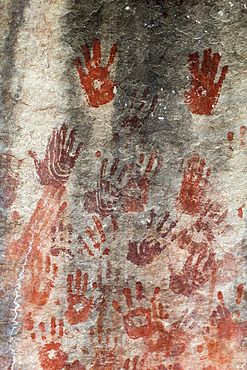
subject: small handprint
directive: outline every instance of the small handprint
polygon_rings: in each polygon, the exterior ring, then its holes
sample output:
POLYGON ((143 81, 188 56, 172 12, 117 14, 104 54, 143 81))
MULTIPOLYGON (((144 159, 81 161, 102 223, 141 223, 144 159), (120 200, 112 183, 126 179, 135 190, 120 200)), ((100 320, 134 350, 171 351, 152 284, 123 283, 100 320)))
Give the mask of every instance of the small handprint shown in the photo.
POLYGON ((67 256, 69 260, 73 260, 74 259, 74 255, 70 249, 66 247, 71 245, 72 241, 71 242, 73 232, 73 228, 71 224, 65 225, 64 224, 62 220, 59 220, 58 225, 53 225, 51 228, 51 239, 52 245, 50 251, 53 256, 57 256, 61 253, 62 253, 67 256))
POLYGON ((169 287, 175 294, 181 294, 188 297, 205 284, 212 277, 216 267, 215 257, 215 253, 211 251, 206 248, 200 248, 198 252, 192 254, 187 258, 182 270, 179 274, 175 273, 175 272, 172 266, 170 266, 170 271, 171 271, 169 287))
POLYGON ((71 172, 79 155, 80 151, 83 146, 83 142, 79 144, 74 154, 72 154, 73 147, 75 140, 75 130, 72 130, 66 142, 66 137, 68 132, 68 128, 64 123, 60 129, 56 128, 53 131, 49 144, 46 149, 46 152, 44 160, 38 159, 36 153, 33 151, 29 151, 30 156, 34 159, 36 169, 41 185, 51 185, 55 187, 59 187, 68 180, 71 172))
POLYGON ((148 187, 151 181, 152 177, 158 173, 162 164, 162 158, 159 157, 155 166, 157 154, 153 152, 150 157, 146 167, 143 171, 142 167, 145 159, 144 154, 140 155, 139 163, 137 164, 132 163, 129 165, 125 164, 118 172, 119 164, 119 160, 115 158, 110 170, 109 179, 106 178, 106 171, 108 160, 104 159, 101 166, 100 175, 96 190, 86 192, 84 202, 85 209, 90 213, 97 213, 103 218, 112 214, 117 204, 119 204, 124 212, 142 212, 147 202, 147 197, 148 187))
POLYGON ((131 100, 131 104, 126 117, 125 117, 119 125, 123 128, 129 128, 131 133, 133 131, 141 128, 147 119, 154 110, 155 106, 156 105, 158 100, 158 96, 156 95, 154 96, 151 104, 148 110, 145 115, 141 118, 141 112, 142 110, 145 106, 146 101, 147 101, 148 88, 147 86, 143 93, 142 100, 139 106, 135 111, 134 109, 134 105, 136 98, 137 90, 135 89, 133 90, 131 100))
POLYGON ((238 149, 242 149, 245 146, 246 142, 246 136, 245 138, 246 132, 246 128, 245 126, 241 126, 239 130, 239 141, 238 146, 236 142, 235 144, 234 136, 234 132, 228 132, 227 137, 229 143, 229 147, 231 151, 234 151, 238 149))
POLYGON ((117 337, 111 338, 111 334, 112 330, 110 328, 104 329, 103 325, 97 324, 97 330, 91 329, 90 332, 92 346, 95 352, 95 359, 93 364, 89 369, 95 370, 99 369, 114 370, 116 365, 117 353, 116 347, 117 345, 117 337), (97 338, 95 341, 95 336, 97 338))
MULTIPOLYGON (((240 314, 239 310, 230 312, 225 304, 223 294, 219 290, 218 297, 220 303, 212 313, 209 320, 209 325, 204 327, 203 332, 203 336, 208 348, 209 359, 216 363, 227 366, 226 368, 231 368, 232 354, 233 352, 235 358, 241 358, 242 346, 243 342, 246 338, 247 332, 247 321, 241 322, 239 318, 240 314)), ((244 288, 242 284, 240 284, 237 289, 237 293, 236 305, 240 304, 244 288)))
MULTIPOLYGON (((76 277, 75 282, 73 274, 69 274, 67 277, 67 289, 68 297, 67 295, 68 308, 66 312, 65 311, 65 316, 70 325, 75 325, 82 322, 86 322, 90 316, 93 305, 93 295, 88 298, 84 295, 87 291, 88 281, 88 273, 85 273, 83 277, 83 285, 82 282, 82 274, 81 270, 76 270, 76 277), (74 281, 74 289, 71 287, 74 281)), ((95 290, 95 282, 93 286, 95 290)))
POLYGON ((106 247, 107 248, 102 248, 102 246, 106 241, 106 236, 104 232, 102 223, 98 217, 94 215, 92 219, 94 223, 94 227, 93 230, 90 226, 86 226, 86 234, 89 240, 90 240, 90 245, 89 243, 84 241, 83 237, 80 235, 78 236, 78 240, 82 248, 79 249, 77 253, 83 255, 86 251, 86 255, 87 254, 95 260, 96 256, 101 260, 102 256, 107 255, 110 253, 110 249, 106 247))
MULTIPOLYGON (((42 369, 47 370, 58 370, 62 369, 66 366, 68 358, 68 354, 61 349, 61 340, 64 334, 64 324, 63 319, 59 321, 58 329, 57 327, 56 318, 52 316, 50 327, 51 325, 50 333, 46 333, 45 324, 42 322, 38 325, 42 335, 41 338, 44 343, 45 344, 41 345, 41 340, 38 345, 39 349, 39 359, 42 369), (48 340, 47 335, 49 338, 48 340)), ((37 340, 35 332, 31 336, 33 340, 37 340)))
POLYGON ((177 206, 178 210, 187 213, 191 215, 195 215, 201 212, 205 206, 206 200, 206 188, 209 182, 210 170, 211 169, 207 169, 206 176, 203 176, 204 172, 205 164, 205 160, 200 158, 198 155, 194 155, 188 162, 187 166, 184 169, 184 174, 179 194, 177 198, 177 206))
POLYGON ((188 105, 188 109, 194 114, 204 115, 208 115, 212 114, 213 110, 217 104, 220 95, 220 91, 224 80, 228 71, 228 66, 224 66, 220 77, 218 82, 215 83, 216 74, 217 74, 218 67, 221 57, 218 53, 214 53, 211 58, 211 49, 205 49, 204 52, 204 56, 201 68, 199 70, 199 56, 198 52, 193 54, 189 55, 189 70, 192 76, 192 80, 191 87, 189 92, 185 91, 185 101, 188 105))
POLYGON ((166 211, 165 215, 160 222, 156 225, 155 229, 151 231, 150 229, 154 220, 156 215, 153 209, 151 212, 151 221, 147 221, 147 227, 148 231, 142 240, 139 244, 134 241, 129 241, 129 245, 127 257, 127 260, 140 267, 142 267, 152 262, 154 258, 162 252, 166 247, 169 242, 167 238, 169 236, 169 240, 173 241, 176 239, 176 235, 172 234, 172 231, 178 222, 172 220, 168 227, 165 228, 164 223, 169 220, 170 214, 166 211))
POLYGON ((87 74, 83 69, 81 60, 78 56, 74 61, 74 63, 77 69, 81 83, 82 87, 86 92, 87 96, 87 101, 89 105, 95 108, 99 108, 99 106, 106 104, 113 100, 114 96, 114 88, 116 88, 115 82, 110 79, 109 76, 110 75, 109 68, 113 63, 118 49, 117 44, 113 44, 111 49, 108 63, 106 67, 101 67, 101 50, 100 39, 94 38, 92 47, 93 55, 94 56, 90 57, 90 50, 87 44, 81 47, 85 62, 85 66, 87 70, 87 74))
POLYGON ((38 249, 34 249, 30 254, 28 259, 27 266, 30 276, 27 283, 23 287, 23 293, 26 299, 30 304, 40 306, 44 306, 49 298, 51 293, 52 288, 54 287, 54 283, 57 276, 58 268, 55 263, 51 264, 51 259, 49 255, 45 255, 38 249))

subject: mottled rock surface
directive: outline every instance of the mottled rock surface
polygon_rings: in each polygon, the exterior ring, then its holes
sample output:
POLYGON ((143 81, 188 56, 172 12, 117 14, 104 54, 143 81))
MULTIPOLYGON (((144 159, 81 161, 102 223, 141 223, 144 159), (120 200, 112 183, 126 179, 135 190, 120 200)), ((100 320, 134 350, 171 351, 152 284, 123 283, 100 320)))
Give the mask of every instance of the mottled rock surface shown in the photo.
POLYGON ((3 0, 1 7, 1 106, 0 189, 1 274, 0 369, 36 369, 183 370, 195 369, 210 370, 247 369, 246 255, 247 150, 246 131, 247 84, 247 1, 219 0, 94 0, 3 0))

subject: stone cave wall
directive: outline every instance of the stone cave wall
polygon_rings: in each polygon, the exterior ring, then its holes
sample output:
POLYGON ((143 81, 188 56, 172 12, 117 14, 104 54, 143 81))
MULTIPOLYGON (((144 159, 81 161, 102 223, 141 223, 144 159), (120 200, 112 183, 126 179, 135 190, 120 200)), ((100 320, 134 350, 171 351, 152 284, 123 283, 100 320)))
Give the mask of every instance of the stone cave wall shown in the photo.
POLYGON ((197 370, 247 369, 246 255, 246 179, 247 35, 247 1, 230 0, 4 0, 1 6, 1 121, 0 192, 1 272, 0 369, 49 370, 65 369, 152 370, 197 370))

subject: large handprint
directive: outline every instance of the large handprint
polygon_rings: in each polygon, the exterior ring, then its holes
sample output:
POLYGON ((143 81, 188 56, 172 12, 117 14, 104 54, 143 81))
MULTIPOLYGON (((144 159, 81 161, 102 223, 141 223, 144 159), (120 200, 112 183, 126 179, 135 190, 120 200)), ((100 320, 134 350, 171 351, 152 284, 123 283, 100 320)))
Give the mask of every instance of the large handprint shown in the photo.
POLYGON ((228 71, 228 66, 224 66, 220 77, 218 82, 215 84, 215 78, 217 73, 218 67, 221 57, 218 53, 214 53, 211 58, 211 49, 205 49, 204 52, 204 56, 201 68, 199 71, 199 56, 198 52, 193 54, 189 55, 189 70, 192 77, 192 82, 191 87, 189 92, 185 92, 185 101, 188 105, 188 109, 194 114, 205 115, 210 115, 217 104, 219 97, 221 88, 224 80, 228 71))
POLYGON ((91 58, 88 44, 80 47, 84 56, 85 64, 86 69, 87 67, 87 74, 83 69, 81 61, 82 60, 78 57, 73 61, 77 69, 81 83, 82 87, 86 92, 87 96, 87 101, 89 105, 95 108, 99 108, 99 106, 109 103, 114 97, 114 88, 116 85, 109 77, 109 68, 114 61, 117 51, 118 51, 117 44, 114 44, 111 49, 108 63, 106 67, 101 67, 101 50, 100 39, 94 38, 92 47, 93 55, 91 58))
POLYGON ((68 139, 66 140, 68 129, 65 122, 60 129, 55 128, 52 135, 50 139, 49 145, 47 147, 45 156, 44 160, 38 159, 36 154, 33 150, 29 152, 30 156, 34 159, 34 161, 41 185, 51 185, 55 187, 58 187, 68 180, 70 174, 72 170, 79 155, 80 150, 83 146, 83 142, 79 144, 74 154, 72 154, 73 147, 75 140, 75 130, 71 131, 68 139))

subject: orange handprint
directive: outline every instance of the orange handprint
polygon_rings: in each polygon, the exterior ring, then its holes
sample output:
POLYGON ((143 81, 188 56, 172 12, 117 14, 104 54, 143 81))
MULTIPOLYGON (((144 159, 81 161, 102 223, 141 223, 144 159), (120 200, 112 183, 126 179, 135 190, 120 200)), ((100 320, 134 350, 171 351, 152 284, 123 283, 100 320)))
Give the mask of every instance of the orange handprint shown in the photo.
POLYGON ((117 44, 114 44, 111 49, 108 63, 106 67, 101 67, 101 47, 99 39, 95 38, 92 45, 93 55, 91 58, 90 54, 90 50, 88 45, 81 46, 82 54, 83 52, 85 62, 85 66, 87 69, 87 74, 83 69, 81 61, 82 60, 78 57, 73 61, 77 69, 81 83, 82 87, 86 92, 87 96, 87 101, 89 105, 95 108, 99 108, 99 106, 109 103, 114 97, 114 88, 117 84, 109 78, 109 67, 113 64, 117 51, 118 51, 117 44))

